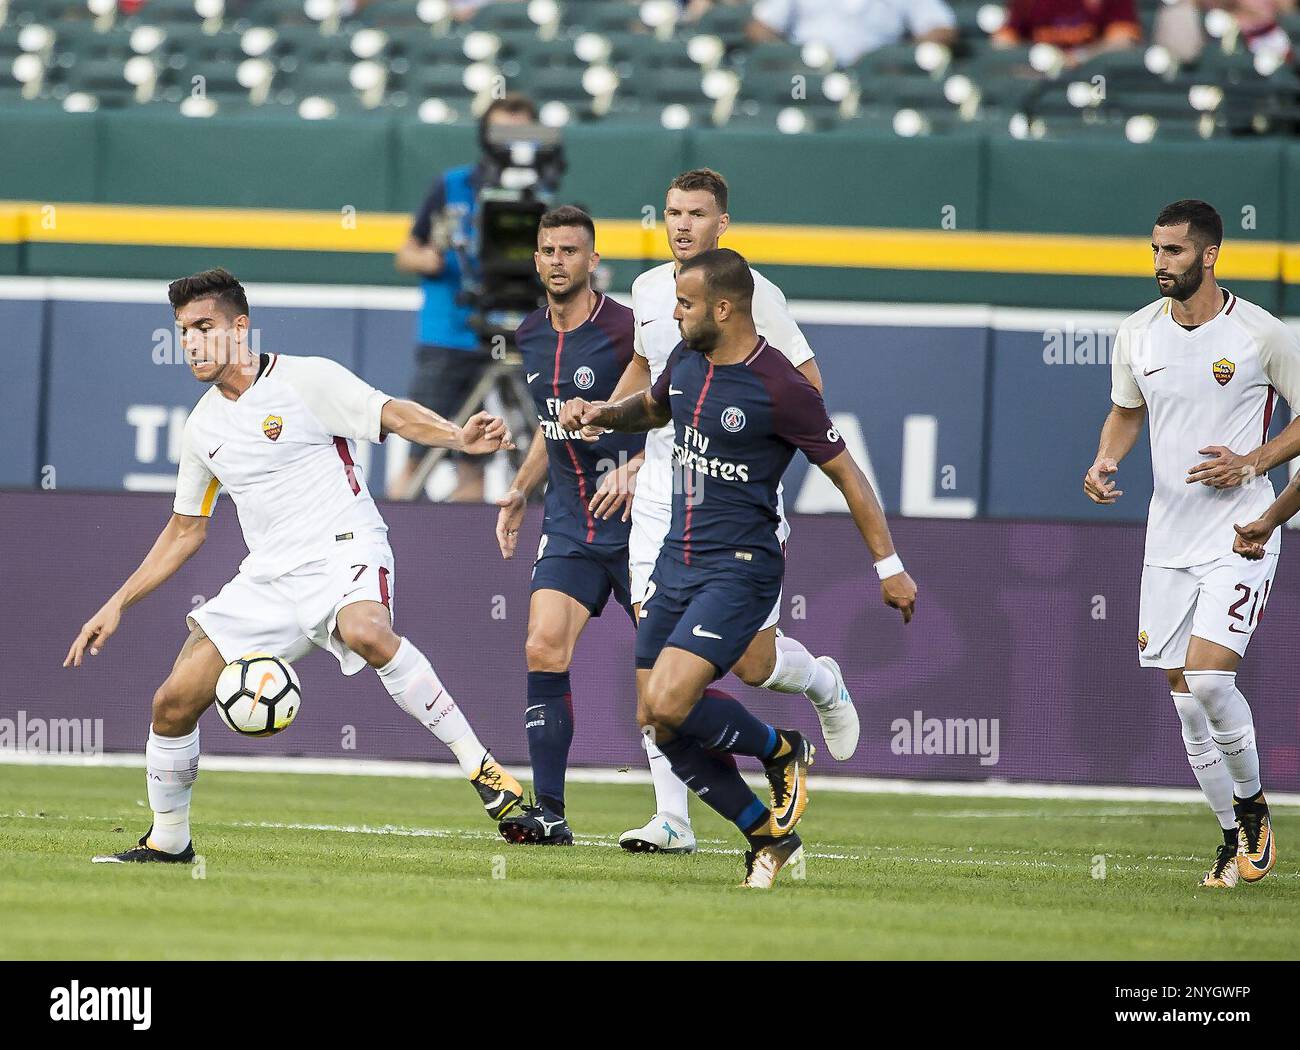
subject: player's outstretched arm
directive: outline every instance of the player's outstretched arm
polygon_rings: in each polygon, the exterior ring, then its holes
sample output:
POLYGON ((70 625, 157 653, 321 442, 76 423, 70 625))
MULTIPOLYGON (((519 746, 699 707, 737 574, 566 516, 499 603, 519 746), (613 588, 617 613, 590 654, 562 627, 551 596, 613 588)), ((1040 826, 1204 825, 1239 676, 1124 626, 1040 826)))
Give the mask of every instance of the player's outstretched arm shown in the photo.
POLYGON ((646 390, 651 386, 651 375, 649 363, 646 357, 639 353, 633 353, 631 359, 614 390, 608 399, 611 403, 615 403, 630 395, 646 390))
POLYGON ((517 472, 510 488, 496 503, 500 509, 496 529, 496 536, 503 558, 510 559, 514 555, 517 545, 517 535, 523 519, 528 498, 545 477, 547 472, 547 456, 543 431, 539 425, 523 462, 517 472))
POLYGON ((415 443, 429 447, 447 448, 471 454, 486 454, 514 447, 508 428, 503 420, 486 412, 480 412, 469 418, 463 426, 459 426, 415 402, 393 398, 384 404, 381 415, 381 434, 393 433, 415 443))
POLYGON ((579 398, 571 399, 562 406, 560 417, 561 426, 569 430, 577 430, 589 426, 629 433, 645 432, 663 425, 671 419, 670 406, 655 399, 649 390, 644 390, 612 403, 594 404, 579 398))
POLYGON ((1119 463, 1132 449, 1139 437, 1144 424, 1146 411, 1145 406, 1128 408, 1112 403, 1111 409, 1103 425, 1096 459, 1084 476, 1084 491, 1093 502, 1104 505, 1112 505, 1123 492, 1117 489, 1111 476, 1117 472, 1119 463))
POLYGON ((68 651, 63 666, 80 666, 86 652, 96 656, 119 625, 122 613, 174 575, 205 541, 208 522, 208 517, 183 515, 174 513, 137 569, 84 625, 68 651))
POLYGON ((1300 512, 1300 475, 1288 484, 1259 519, 1244 526, 1234 524, 1235 535, 1233 546, 1234 552, 1250 560, 1258 560, 1266 554, 1265 546, 1273 531, 1300 512))
MULTIPOLYGON (((876 563, 897 555, 883 510, 866 477, 848 452, 844 451, 819 467, 843 494, 852 516, 872 555, 876 563)), ((914 613, 917 588, 910 576, 901 569, 901 563, 896 563, 900 570, 881 579, 881 594, 885 603, 901 612, 905 623, 910 622, 914 613)))
POLYGON ((1198 454, 1213 457, 1188 469, 1187 484, 1199 482, 1214 488, 1231 488, 1251 480, 1300 455, 1300 416, 1292 419, 1278 435, 1249 453, 1238 455, 1225 446, 1209 446, 1198 450, 1198 454))

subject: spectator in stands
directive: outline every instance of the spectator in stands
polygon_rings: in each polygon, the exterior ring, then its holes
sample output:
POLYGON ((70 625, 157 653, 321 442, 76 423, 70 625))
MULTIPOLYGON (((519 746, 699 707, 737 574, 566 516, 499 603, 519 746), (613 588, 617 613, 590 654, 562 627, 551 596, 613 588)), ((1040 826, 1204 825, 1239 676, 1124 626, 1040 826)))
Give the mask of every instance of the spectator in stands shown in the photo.
MULTIPOLYGON (((394 257, 397 270, 420 276, 424 300, 418 318, 418 343, 411 399, 446 418, 454 420, 481 377, 490 358, 469 323, 470 309, 456 300, 463 287, 459 256, 447 249, 454 233, 459 241, 471 241, 483 172, 483 162, 451 168, 436 176, 415 218, 407 239, 394 257)), ((532 100, 513 92, 493 101, 480 118, 480 133, 489 126, 500 124, 524 125, 537 122, 538 112, 532 100)), ((480 502, 483 498, 483 468, 470 457, 457 459, 457 488, 450 498, 459 502, 480 502)), ((398 497, 404 493, 425 450, 413 447, 405 472, 396 479, 388 495, 398 497)))
POLYGON ((750 40, 757 43, 784 39, 799 45, 816 41, 829 48, 838 66, 847 66, 869 52, 910 39, 914 41, 934 41, 950 46, 957 40, 956 20, 952 10, 943 0, 756 0, 747 32, 750 40))
POLYGON ((1020 46, 1036 43, 1050 43, 1068 54, 1072 63, 1081 62, 1098 53, 1132 47, 1141 43, 1142 32, 1133 0, 1010 0, 1005 25, 994 35, 994 44, 1001 46, 1020 46))
POLYGON ((1213 9, 1224 9, 1231 15, 1240 39, 1252 53, 1272 52, 1289 62, 1293 56, 1292 43, 1279 18, 1295 9, 1295 0, 1168 0, 1157 13, 1153 35, 1155 43, 1165 46, 1181 63, 1196 60, 1206 43, 1202 12, 1213 9))

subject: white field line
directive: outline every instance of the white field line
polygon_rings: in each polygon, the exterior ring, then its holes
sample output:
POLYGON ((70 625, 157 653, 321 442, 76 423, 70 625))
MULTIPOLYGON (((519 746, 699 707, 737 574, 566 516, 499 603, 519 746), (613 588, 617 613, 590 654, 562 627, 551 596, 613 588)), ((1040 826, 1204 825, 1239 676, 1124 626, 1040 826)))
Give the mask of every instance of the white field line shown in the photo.
MULTIPOLYGON (((814 775, 809 780, 810 789, 820 792, 980 798, 1049 799, 1180 804, 1204 804, 1199 790, 1153 786, 1104 786, 985 781, 918 781, 899 779, 814 775)), ((200 769, 211 772, 352 775, 409 778, 457 779, 464 776, 453 763, 292 757, 204 755, 200 769)), ((0 764, 76 766, 143 769, 144 755, 137 753, 109 753, 90 756, 58 755, 0 749, 0 764)), ((573 768, 566 773, 569 783, 651 785, 647 769, 573 768)), ((1300 806, 1300 793, 1268 793, 1270 805, 1275 807, 1300 806)), ((766 783, 759 774, 746 774, 747 781, 760 786, 766 783)), ((989 811, 987 816, 1011 816, 1012 811, 989 811)))
MULTIPOLYGON (((1073 858, 1074 854, 1059 850, 987 849, 988 856, 975 856, 975 847, 934 847, 930 852, 904 853, 902 846, 867 846, 862 853, 826 852, 804 849, 807 859, 865 863, 881 859, 916 864, 980 867, 1042 869, 1083 873, 1090 871, 1092 856, 1081 852, 1072 864, 1031 858, 1073 858)), ((328 833, 425 838, 450 841, 499 842, 498 836, 490 832, 455 829, 422 828, 387 824, 383 825, 256 821, 205 822, 203 826, 213 828, 290 830, 328 833)), ((1199 862, 1197 857, 1106 853, 1107 862, 1128 861, 1132 863, 1111 863, 1111 869, 1116 872, 1128 870, 1190 876, 1203 874, 1204 866, 1184 867, 1150 867, 1150 862, 1199 862)), ((20 811, 0 813, 0 819, 12 819, 120 822, 118 816, 62 815, 46 816, 20 811)), ((577 834, 574 846, 618 849, 617 838, 611 836, 577 834)), ((740 856, 740 849, 701 845, 698 852, 707 855, 740 856)), ((1300 872, 1275 873, 1278 878, 1300 879, 1300 872)), ((700 843, 723 843, 718 839, 700 839, 700 843)))

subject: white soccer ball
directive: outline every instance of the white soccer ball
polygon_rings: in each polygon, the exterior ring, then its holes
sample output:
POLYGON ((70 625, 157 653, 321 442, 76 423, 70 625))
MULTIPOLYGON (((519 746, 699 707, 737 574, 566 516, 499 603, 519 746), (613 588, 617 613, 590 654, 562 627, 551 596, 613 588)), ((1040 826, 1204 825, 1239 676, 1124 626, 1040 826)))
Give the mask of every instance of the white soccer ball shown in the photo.
POLYGON ((216 708, 223 722, 234 731, 244 736, 269 736, 284 730, 292 723, 301 706, 301 689, 297 675, 289 664, 268 653, 253 653, 229 663, 220 674, 216 687, 216 708))

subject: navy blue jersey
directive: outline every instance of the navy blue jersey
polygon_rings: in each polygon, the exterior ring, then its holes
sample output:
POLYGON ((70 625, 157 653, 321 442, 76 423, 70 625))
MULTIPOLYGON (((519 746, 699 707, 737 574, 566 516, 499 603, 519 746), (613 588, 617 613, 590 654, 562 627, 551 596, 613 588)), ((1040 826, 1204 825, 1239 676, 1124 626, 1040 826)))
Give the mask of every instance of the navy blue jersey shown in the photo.
POLYGON ((587 508, 604 471, 620 465, 644 447, 644 434, 606 434, 594 443, 583 441, 576 432, 563 431, 558 422, 561 405, 569 399, 608 400, 633 355, 633 311, 601 294, 586 322, 570 332, 557 332, 550 323, 549 307, 535 311, 522 322, 516 333, 516 343, 523 356, 525 375, 546 443, 548 458, 548 484, 543 531, 548 535, 564 535, 579 542, 601 546, 626 546, 630 527, 618 514, 600 521, 587 508))
POLYGON ((706 355, 679 344, 650 392, 657 403, 670 405, 674 430, 673 464, 675 473, 672 522, 664 547, 686 565, 749 565, 765 573, 781 569, 782 550, 776 534, 779 523, 777 488, 795 450, 802 449, 812 464, 824 464, 844 451, 844 442, 830 421, 821 395, 782 353, 760 338, 753 352, 743 362, 716 367, 706 355))

